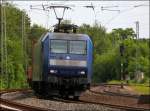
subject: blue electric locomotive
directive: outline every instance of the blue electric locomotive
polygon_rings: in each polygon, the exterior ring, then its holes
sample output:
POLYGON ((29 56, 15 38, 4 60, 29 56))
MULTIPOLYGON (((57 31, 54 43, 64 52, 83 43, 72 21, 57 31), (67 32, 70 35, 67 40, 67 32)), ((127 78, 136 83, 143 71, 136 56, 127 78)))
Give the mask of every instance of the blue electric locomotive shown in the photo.
POLYGON ((93 47, 92 42, 89 36, 85 34, 67 33, 48 32, 35 44, 34 49, 33 63, 33 67, 32 82, 31 80, 32 87, 36 93, 40 94, 49 95, 59 95, 67 97, 71 95, 75 98, 78 98, 81 92, 84 91, 90 87, 92 73, 92 69, 93 47))

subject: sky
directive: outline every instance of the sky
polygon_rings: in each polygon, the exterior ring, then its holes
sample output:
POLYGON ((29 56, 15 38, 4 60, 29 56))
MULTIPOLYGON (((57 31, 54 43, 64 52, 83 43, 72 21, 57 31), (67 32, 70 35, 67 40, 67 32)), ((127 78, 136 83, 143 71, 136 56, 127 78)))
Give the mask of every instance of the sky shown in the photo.
MULTIPOLYGON (((42 4, 46 4, 51 5, 53 4, 70 6, 73 9, 69 10, 66 10, 64 17, 64 19, 71 20, 73 24, 75 24, 79 26, 83 24, 84 23, 88 24, 93 25, 96 21, 106 28, 107 32, 109 32, 113 30, 111 29, 118 28, 127 28, 131 27, 132 28, 136 31, 136 27, 135 22, 139 20, 139 37, 142 38, 149 38, 149 1, 72 1, 69 0, 65 1, 14 1, 9 3, 11 3, 22 10, 25 10, 31 19, 31 23, 32 25, 35 23, 46 28, 51 29, 57 22, 54 12, 51 8, 49 12, 41 10, 34 9, 30 9, 30 5, 31 5, 35 8, 42 8, 42 4), (87 4, 88 6, 90 5, 94 6, 94 12, 92 8, 86 8, 87 4), (104 10, 102 10, 102 6, 104 10)), ((62 13, 62 10, 55 10, 59 17, 60 17, 62 13)))

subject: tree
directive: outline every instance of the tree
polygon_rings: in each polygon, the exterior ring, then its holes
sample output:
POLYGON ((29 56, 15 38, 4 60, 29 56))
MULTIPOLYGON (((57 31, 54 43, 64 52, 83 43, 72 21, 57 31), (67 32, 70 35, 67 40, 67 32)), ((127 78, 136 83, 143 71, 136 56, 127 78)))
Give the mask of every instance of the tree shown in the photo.
POLYGON ((12 5, 11 5, 7 3, 4 7, 5 7, 6 11, 6 34, 7 42, 6 40, 7 46, 7 55, 4 55, 8 57, 7 68, 7 73, 5 74, 0 74, 0 87, 2 84, 2 88, 19 88, 27 86, 26 80, 25 69, 25 64, 23 60, 25 59, 24 56, 25 53, 26 55, 26 50, 24 50, 22 42, 22 18, 24 14, 25 20, 25 32, 28 34, 30 27, 30 20, 26 13, 25 12, 18 9, 12 5))
POLYGON ((47 29, 46 31, 46 29, 42 27, 37 25, 38 24, 33 24, 33 27, 32 25, 29 33, 29 37, 28 38, 32 41, 33 40, 37 41, 42 35, 48 31, 47 29))
POLYGON ((119 37, 119 39, 130 39, 128 38, 133 39, 135 37, 135 33, 133 29, 131 28, 121 29, 123 28, 119 28, 117 29, 113 29, 112 33, 115 34, 116 37, 120 36, 119 37))
POLYGON ((109 80, 117 79, 120 80, 121 58, 119 50, 120 45, 121 41, 122 41, 125 47, 124 57, 123 61, 124 67, 123 66, 124 74, 128 74, 132 77, 130 78, 134 77, 134 73, 137 66, 135 65, 138 64, 139 66, 139 70, 143 71, 145 74, 147 76, 149 72, 148 69, 148 61, 149 49, 147 40, 139 40, 136 42, 134 38, 135 37, 135 33, 132 28, 128 28, 124 29, 120 28, 118 29, 114 29, 112 32, 108 33, 106 32, 105 28, 100 25, 96 24, 92 26, 91 26, 87 24, 82 24, 79 29, 79 33, 84 33, 90 35, 91 38, 94 44, 94 52, 93 77, 93 81, 96 82, 106 82, 109 80), (135 57, 138 55, 138 58, 135 57))
POLYGON ((115 59, 112 59, 113 58, 115 53, 114 54, 114 50, 112 50, 113 46, 112 48, 112 43, 108 37, 108 33, 107 35, 105 28, 97 23, 92 26, 91 26, 87 24, 83 24, 79 29, 79 33, 84 33, 90 36, 93 42, 94 46, 94 63, 93 67, 94 71, 92 72, 94 72, 93 77, 93 81, 98 82, 105 82, 111 78, 112 77, 114 77, 113 72, 115 72, 115 67, 112 67, 115 59), (111 57, 112 55, 112 58, 111 57))

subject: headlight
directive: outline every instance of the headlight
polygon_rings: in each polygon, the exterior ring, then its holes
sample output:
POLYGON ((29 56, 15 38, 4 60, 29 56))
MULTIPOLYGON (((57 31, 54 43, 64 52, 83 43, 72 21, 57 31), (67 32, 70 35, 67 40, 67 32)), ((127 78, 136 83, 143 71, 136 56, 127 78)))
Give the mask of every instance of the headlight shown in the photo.
POLYGON ((50 73, 57 73, 57 70, 50 70, 50 73))
POLYGON ((83 75, 85 74, 85 71, 81 71, 80 74, 83 75))

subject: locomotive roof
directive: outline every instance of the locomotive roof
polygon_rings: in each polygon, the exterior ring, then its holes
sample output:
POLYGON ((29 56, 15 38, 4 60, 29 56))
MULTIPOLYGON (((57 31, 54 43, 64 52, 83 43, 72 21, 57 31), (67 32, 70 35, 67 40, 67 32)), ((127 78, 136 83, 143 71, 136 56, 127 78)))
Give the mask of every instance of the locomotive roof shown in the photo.
POLYGON ((84 34, 80 34, 68 33, 52 33, 55 38, 55 36, 58 37, 82 37, 87 35, 84 34))
POLYGON ((47 33, 44 37, 42 41, 44 41, 48 35, 50 38, 51 39, 63 39, 76 40, 89 40, 90 39, 88 35, 84 34, 80 34, 68 33, 47 33))

